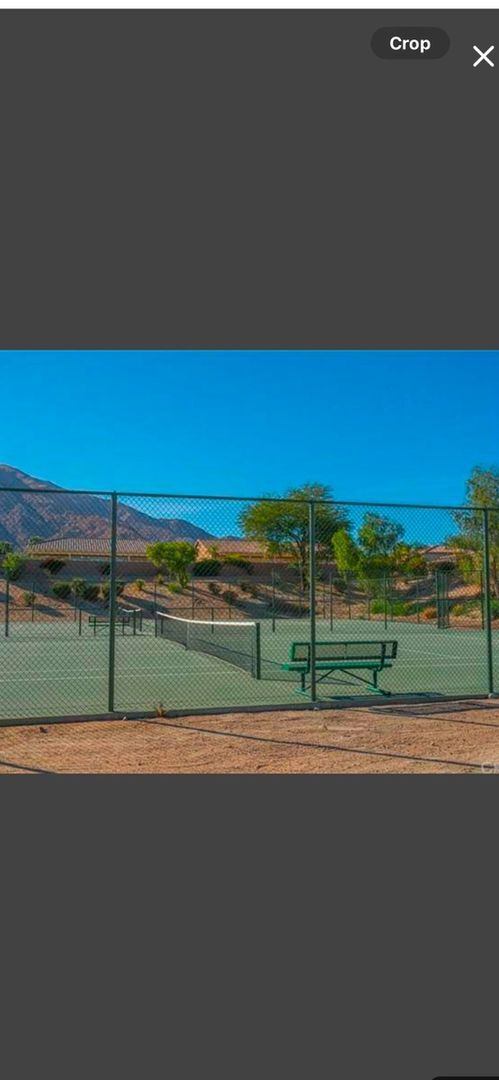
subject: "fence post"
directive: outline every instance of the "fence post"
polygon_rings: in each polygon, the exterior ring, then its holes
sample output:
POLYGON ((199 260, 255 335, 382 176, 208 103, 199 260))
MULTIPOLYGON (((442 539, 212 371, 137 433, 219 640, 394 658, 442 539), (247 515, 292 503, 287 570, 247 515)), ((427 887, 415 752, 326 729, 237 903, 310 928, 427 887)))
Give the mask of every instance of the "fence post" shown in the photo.
POLYGON ((493 644, 492 639, 491 585, 490 568, 489 520, 489 513, 488 509, 484 508, 483 513, 483 550, 484 616, 486 636, 487 660, 487 674, 488 692, 489 696, 494 696, 493 644))
POLYGON ((108 711, 113 713, 115 700, 115 661, 116 639, 116 611, 117 557, 117 494, 113 492, 111 506, 111 560, 109 590, 109 661, 108 684, 108 711))
POLYGON ((314 703, 317 699, 316 674, 316 613, 315 609, 316 597, 316 537, 315 502, 310 499, 309 506, 309 596, 310 618, 310 682, 311 699, 314 703))
POLYGON ((261 628, 260 623, 258 620, 255 624, 255 647, 254 670, 254 675, 257 680, 261 680, 261 628))
POLYGON ((8 637, 9 635, 9 631, 10 613, 9 609, 10 605, 10 580, 7 576, 6 580, 5 605, 5 636, 8 637))
POLYGON ((329 618, 330 630, 333 630, 333 570, 331 566, 329 573, 329 618))

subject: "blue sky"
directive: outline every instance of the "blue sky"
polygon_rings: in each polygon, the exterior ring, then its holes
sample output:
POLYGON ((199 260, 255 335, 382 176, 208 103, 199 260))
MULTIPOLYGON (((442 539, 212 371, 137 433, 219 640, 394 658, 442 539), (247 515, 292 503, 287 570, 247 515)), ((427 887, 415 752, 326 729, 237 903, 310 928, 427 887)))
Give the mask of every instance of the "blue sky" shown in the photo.
POLYGON ((0 431, 0 461, 63 486, 184 493, 277 494, 308 479, 330 484, 337 499, 458 503, 463 500, 465 481, 473 464, 498 464, 499 352, 285 352, 0 352, 2 415, 0 431))

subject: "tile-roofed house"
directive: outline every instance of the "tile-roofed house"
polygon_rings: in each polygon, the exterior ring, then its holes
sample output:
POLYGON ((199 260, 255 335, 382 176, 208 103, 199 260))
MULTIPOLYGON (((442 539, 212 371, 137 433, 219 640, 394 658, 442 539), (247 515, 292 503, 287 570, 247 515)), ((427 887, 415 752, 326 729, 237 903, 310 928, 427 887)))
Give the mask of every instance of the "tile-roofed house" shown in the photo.
POLYGON ((444 544, 437 544, 425 546, 421 549, 421 553, 428 563, 434 564, 455 562, 457 558, 466 553, 461 549, 455 549, 444 544))
MULTIPOLYGON (((110 559, 111 541, 110 537, 55 537, 30 543, 26 546, 24 553, 27 558, 110 559)), ((197 540, 197 560, 212 558, 215 552, 217 557, 222 559, 231 555, 251 560, 264 561, 269 559, 265 544, 260 541, 234 537, 215 537, 209 540, 197 540)), ((147 559, 146 550, 151 541, 144 539, 123 539, 117 538, 117 555, 120 560, 143 561, 147 559)))
MULTIPOLYGON (((72 537, 62 538, 56 537, 28 544, 24 552, 25 556, 32 559, 41 558, 48 558, 109 559, 111 552, 111 537, 72 537)), ((120 559, 134 560, 135 559, 142 560, 146 559, 146 549, 150 541, 142 539, 117 539, 117 554, 120 559)))
POLYGON ((260 561, 269 559, 266 545, 261 541, 244 538, 229 537, 214 538, 208 541, 202 540, 198 542, 198 559, 210 558, 214 555, 222 559, 227 556, 240 556, 246 559, 260 561))

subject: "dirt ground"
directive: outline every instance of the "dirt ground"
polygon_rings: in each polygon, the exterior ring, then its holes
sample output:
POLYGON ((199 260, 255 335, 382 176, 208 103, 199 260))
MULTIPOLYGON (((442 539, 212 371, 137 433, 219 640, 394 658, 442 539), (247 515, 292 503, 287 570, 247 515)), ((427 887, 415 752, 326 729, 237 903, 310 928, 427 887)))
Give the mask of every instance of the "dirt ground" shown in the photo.
POLYGON ((338 774, 343 773, 499 773, 499 703, 490 700, 404 705, 381 703, 371 707, 277 712, 137 720, 123 719, 0 727, 0 772, 20 774, 51 773, 181 773, 201 774, 242 773, 338 774))

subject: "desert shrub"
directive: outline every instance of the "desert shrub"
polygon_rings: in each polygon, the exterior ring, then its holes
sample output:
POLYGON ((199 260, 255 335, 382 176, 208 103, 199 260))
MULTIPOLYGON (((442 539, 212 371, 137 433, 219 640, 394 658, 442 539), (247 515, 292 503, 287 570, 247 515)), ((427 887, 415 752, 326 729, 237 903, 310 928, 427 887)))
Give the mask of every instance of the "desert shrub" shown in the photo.
POLYGON ((490 605, 492 618, 496 619, 499 618, 499 598, 495 597, 491 597, 490 601, 490 605))
POLYGON ((35 593, 26 591, 22 595, 22 602, 24 606, 29 607, 34 606, 36 598, 35 593))
POLYGON ((221 595, 223 600, 229 605, 234 603, 237 599, 237 593, 233 590, 229 588, 223 591, 221 595))
POLYGON ((174 594, 178 594, 182 593, 182 586, 176 582, 168 583, 167 588, 169 592, 174 594))
MULTIPOLYGON (((391 601, 387 598, 386 604, 387 614, 397 616, 406 616, 415 613, 417 609, 415 603, 408 601, 391 601)), ((385 603, 384 599, 376 598, 371 601, 370 609, 372 614, 382 614, 385 610, 385 603)))
POLYGON ((111 564, 108 562, 105 563, 101 564, 99 568, 99 571, 102 576, 110 576, 111 564))
POLYGON ((437 614, 437 610, 435 606, 428 606, 422 610, 421 614, 421 618, 426 621, 430 621, 436 618, 437 614))
POLYGON ((392 615, 399 616, 405 616, 413 614, 414 610, 414 604, 410 602, 404 601, 396 601, 389 604, 389 609, 392 615))
POLYGON ((165 581, 164 577, 162 574, 158 573, 155 578, 155 581, 158 586, 160 586, 164 585, 164 581, 165 581))
POLYGON ((221 593, 221 587, 218 583, 214 582, 209 582, 208 584, 208 588, 211 593, 216 596, 219 596, 221 593))
POLYGON ((100 591, 100 586, 97 584, 90 584, 86 583, 82 591, 81 595, 82 599, 88 602, 94 602, 99 599, 100 591))
POLYGON ((53 594, 59 599, 64 599, 68 598, 71 594, 71 586, 69 582, 57 582, 53 585, 52 590, 53 594))
POLYGON ((238 586, 241 591, 246 594, 250 594, 251 592, 251 588, 252 588, 247 582, 241 581, 239 583, 238 581, 238 586))
POLYGON ((1 565, 5 575, 5 578, 10 581, 15 581, 21 576, 25 563, 25 559, 21 556, 11 552, 6 555, 3 560, 1 565))
POLYGON ((373 599, 371 603, 370 608, 372 614, 380 614, 384 613, 385 609, 385 604, 384 600, 378 599, 373 599))
POLYGON ((143 579, 136 579, 134 583, 134 585, 137 591, 143 591, 145 587, 145 580, 143 579))
POLYGON ((480 600, 476 599, 461 602, 454 604, 451 609, 451 614, 458 617, 475 613, 480 612, 481 608, 480 600))
POLYGON ((40 566, 48 571, 48 573, 52 575, 56 575, 65 565, 65 561, 63 560, 51 558, 47 558, 40 563, 40 566))
POLYGON ((86 584, 85 580, 81 578, 74 578, 70 583, 70 588, 76 597, 82 597, 86 584))
POLYGON ((11 552, 12 552, 13 548, 11 543, 7 541, 0 541, 0 557, 6 555, 11 552))
MULTIPOLYGON (((99 599, 99 593, 106 602, 109 598, 110 592, 110 584, 107 582, 100 587, 97 585, 91 585, 85 586, 89 593, 84 595, 84 599, 92 601, 99 599), (96 594, 93 594, 93 590, 96 590, 96 594)), ((116 596, 120 596, 124 592, 125 586, 125 582, 121 581, 116 581, 116 596)))
POLYGON ((192 567, 192 572, 194 576, 201 577, 214 577, 219 575, 222 568, 222 564, 221 561, 214 558, 205 558, 194 563, 192 567))
POLYGON ((232 554, 224 557, 223 561, 225 565, 233 566, 245 570, 248 574, 252 574, 254 567, 250 560, 247 559, 242 556, 236 554, 232 554))

